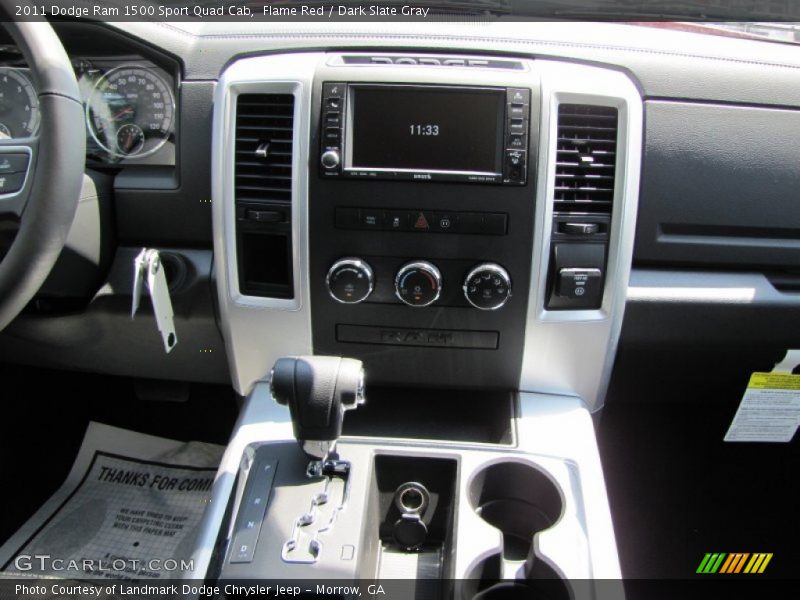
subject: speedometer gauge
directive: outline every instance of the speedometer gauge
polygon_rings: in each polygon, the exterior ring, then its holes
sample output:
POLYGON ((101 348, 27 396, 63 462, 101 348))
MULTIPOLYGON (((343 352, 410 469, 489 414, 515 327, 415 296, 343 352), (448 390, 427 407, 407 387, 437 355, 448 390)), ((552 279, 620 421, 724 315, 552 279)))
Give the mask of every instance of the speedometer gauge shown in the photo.
POLYGON ((0 68, 0 139, 29 137, 36 134, 40 120, 38 98, 32 84, 28 78, 20 69, 10 68, 0 68))
POLYGON ((127 158, 139 158, 153 154, 167 142, 172 132, 175 107, 172 92, 164 80, 151 69, 133 66, 124 66, 109 71, 98 80, 90 96, 86 107, 87 123, 92 137, 103 149, 113 156, 127 158))

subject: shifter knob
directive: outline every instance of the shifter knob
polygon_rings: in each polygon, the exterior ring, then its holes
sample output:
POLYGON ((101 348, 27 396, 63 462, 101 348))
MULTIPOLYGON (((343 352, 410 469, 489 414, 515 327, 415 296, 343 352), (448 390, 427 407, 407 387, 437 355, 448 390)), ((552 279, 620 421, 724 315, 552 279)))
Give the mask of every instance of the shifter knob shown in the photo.
POLYGON ((283 357, 274 364, 271 376, 271 387, 272 395, 278 403, 289 406, 295 438, 309 456, 316 459, 323 459, 333 451, 336 441, 341 435, 344 411, 356 408, 364 402, 364 379, 362 362, 355 359, 326 356, 283 357))

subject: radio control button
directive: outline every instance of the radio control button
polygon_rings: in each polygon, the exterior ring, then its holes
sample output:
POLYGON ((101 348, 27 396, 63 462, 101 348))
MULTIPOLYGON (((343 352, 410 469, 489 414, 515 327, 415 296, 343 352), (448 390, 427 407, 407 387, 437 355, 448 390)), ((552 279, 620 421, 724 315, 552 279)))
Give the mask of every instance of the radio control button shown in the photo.
POLYGON ((345 84, 343 83, 333 82, 335 83, 323 83, 323 97, 328 98, 334 97, 341 98, 344 94, 345 84))
POLYGON ((326 127, 324 138, 326 143, 331 145, 338 144, 341 139, 341 133, 340 128, 336 127, 326 127))
POLYGON ((509 121, 509 134, 522 134, 527 133, 527 119, 523 118, 511 118, 509 121))
POLYGON ((530 103, 530 90, 522 88, 507 88, 507 100, 509 104, 514 105, 524 105, 530 103))
POLYGON ((423 307, 431 305, 440 297, 442 285, 442 278, 439 269, 429 261, 416 261, 406 264, 399 269, 395 278, 395 288, 397 297, 404 303, 413 307, 423 307))
POLYGON ((527 148, 527 136, 524 134, 513 134, 509 135, 507 147, 510 149, 518 149, 523 150, 527 148))
POLYGON ((340 113, 336 112, 327 112, 325 116, 325 126, 339 127, 341 124, 341 118, 340 113))
POLYGON ((372 293, 374 286, 374 278, 372 268, 360 258, 348 257, 339 260, 331 266, 326 278, 326 283, 330 296, 342 304, 354 304, 362 302, 372 293))
POLYGON ((331 170, 338 168, 340 164, 340 155, 338 150, 327 150, 322 154, 321 158, 321 162, 322 166, 326 169, 331 170))
POLYGON ((508 118, 526 118, 528 115, 528 105, 509 105, 508 110, 508 118))
POLYGON ((507 271, 499 265, 494 263, 484 263, 475 267, 467 274, 462 288, 466 299, 473 306, 482 310, 496 310, 505 305, 511 295, 511 280, 507 271))

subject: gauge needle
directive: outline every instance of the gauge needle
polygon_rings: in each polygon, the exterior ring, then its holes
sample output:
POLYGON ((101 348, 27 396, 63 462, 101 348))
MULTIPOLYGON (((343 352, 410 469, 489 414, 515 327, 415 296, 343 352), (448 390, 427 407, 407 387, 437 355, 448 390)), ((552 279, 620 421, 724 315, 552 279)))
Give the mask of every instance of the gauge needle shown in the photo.
POLYGON ((113 121, 117 121, 118 120, 122 117, 128 114, 133 112, 133 108, 129 106, 127 106, 121 110, 115 115, 113 116, 111 120, 113 121))

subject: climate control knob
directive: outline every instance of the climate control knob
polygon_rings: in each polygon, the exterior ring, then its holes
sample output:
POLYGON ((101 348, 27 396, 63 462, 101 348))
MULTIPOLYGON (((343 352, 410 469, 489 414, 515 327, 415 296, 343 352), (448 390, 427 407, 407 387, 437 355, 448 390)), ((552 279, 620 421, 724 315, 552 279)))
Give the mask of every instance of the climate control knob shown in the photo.
POLYGON ((423 307, 431 305, 440 297, 442 285, 442 278, 439 269, 431 263, 426 261, 415 261, 403 265, 398 271, 395 278, 395 287, 397 297, 406 304, 413 307, 423 307))
POLYGON ((347 257, 336 261, 329 270, 326 278, 326 282, 330 295, 340 303, 349 304, 354 304, 362 302, 372 293, 374 286, 374 276, 371 267, 364 261, 355 257, 347 257))
POLYGON ((473 306, 482 310, 493 310, 498 309, 505 305, 511 295, 511 280, 507 271, 499 265, 494 263, 482 263, 473 268, 466 276, 463 287, 464 294, 468 302, 473 306))

